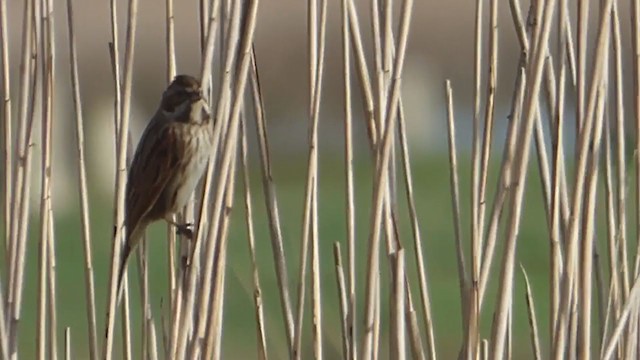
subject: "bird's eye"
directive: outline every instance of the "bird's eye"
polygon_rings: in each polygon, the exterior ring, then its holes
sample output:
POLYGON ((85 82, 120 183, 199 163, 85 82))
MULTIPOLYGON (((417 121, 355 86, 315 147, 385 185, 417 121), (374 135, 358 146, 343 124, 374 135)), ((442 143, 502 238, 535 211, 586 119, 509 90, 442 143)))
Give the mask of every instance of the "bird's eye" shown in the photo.
POLYGON ((200 91, 194 90, 192 91, 190 91, 188 95, 190 100, 195 101, 196 101, 202 98, 202 95, 200 91))

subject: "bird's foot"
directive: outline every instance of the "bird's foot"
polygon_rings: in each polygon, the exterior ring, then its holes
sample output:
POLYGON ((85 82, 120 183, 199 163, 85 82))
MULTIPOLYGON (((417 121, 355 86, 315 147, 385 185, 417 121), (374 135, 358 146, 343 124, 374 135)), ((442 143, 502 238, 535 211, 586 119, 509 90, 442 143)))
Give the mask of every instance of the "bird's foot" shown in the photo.
POLYGON ((194 234, 192 230, 193 224, 191 223, 187 223, 183 224, 175 224, 176 230, 176 234, 178 235, 182 235, 189 239, 189 240, 193 240, 194 236, 194 234))
POLYGON ((189 257, 188 255, 184 255, 183 257, 182 255, 180 261, 183 272, 187 272, 186 271, 190 264, 189 257))

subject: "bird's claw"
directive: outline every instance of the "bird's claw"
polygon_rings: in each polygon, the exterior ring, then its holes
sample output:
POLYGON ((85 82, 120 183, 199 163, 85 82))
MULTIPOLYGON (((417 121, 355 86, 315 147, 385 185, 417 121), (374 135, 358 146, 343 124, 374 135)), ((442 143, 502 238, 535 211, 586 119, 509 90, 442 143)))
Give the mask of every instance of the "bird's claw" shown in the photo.
POLYGON ((176 225, 176 234, 178 235, 182 235, 186 237, 190 240, 193 240, 194 235, 192 230, 190 228, 194 225, 191 223, 187 223, 183 224, 180 224, 176 225))

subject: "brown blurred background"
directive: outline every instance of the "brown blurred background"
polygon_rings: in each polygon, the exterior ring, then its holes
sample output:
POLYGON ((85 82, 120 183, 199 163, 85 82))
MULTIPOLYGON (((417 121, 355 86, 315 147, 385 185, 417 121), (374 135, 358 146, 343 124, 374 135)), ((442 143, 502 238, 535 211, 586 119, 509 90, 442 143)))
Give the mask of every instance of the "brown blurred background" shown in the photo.
MULTIPOLYGON (((446 112, 443 93, 443 80, 450 79, 453 85, 461 149, 469 148, 473 100, 474 17, 475 5, 473 1, 451 0, 447 1, 415 1, 408 51, 403 80, 403 95, 412 149, 422 152, 441 152, 446 150, 446 139, 443 135, 446 112)), ((271 135, 278 140, 272 142, 275 152, 284 148, 303 152, 306 141, 308 98, 306 2, 302 1, 284 0, 264 2, 260 6, 255 43, 271 135)), ((113 80, 107 45, 110 40, 110 1, 84 0, 75 3, 80 77, 90 158, 100 162, 100 167, 91 171, 107 172, 96 178, 104 192, 112 190, 112 166, 103 166, 106 162, 113 165, 113 80)), ((139 2, 134 67, 131 127, 135 144, 141 130, 157 105, 162 90, 166 84, 165 37, 165 14, 164 1, 143 1, 139 2)), ((342 142, 330 134, 342 128, 342 66, 340 1, 330 1, 328 5, 325 81, 321 113, 321 132, 327 132, 327 136, 319 136, 327 152, 342 142)), ((72 134, 65 125, 72 125, 65 0, 55 0, 54 4, 56 40, 56 123, 54 134, 55 177, 61 177, 70 170, 63 165, 73 154, 71 144, 72 134)), ((503 136, 519 51, 508 2, 499 2, 499 63, 497 109, 495 122, 497 142, 503 136)), ((200 64, 198 0, 183 0, 175 3, 177 72, 199 74, 200 64)), ((17 105, 18 76, 23 5, 21 1, 8 1, 11 79, 14 109, 17 105)), ((370 56, 372 48, 369 1, 356 0, 361 30, 365 36, 365 52, 370 56)), ((126 28, 127 4, 121 1, 118 8, 121 59, 123 55, 126 28)), ((65 185, 66 181, 55 181, 56 206, 62 206, 69 190, 65 185)), ((354 117, 361 121, 360 95, 357 80, 353 74, 352 81, 355 93, 354 117)), ((488 47, 487 32, 489 17, 488 0, 484 3, 484 53, 488 47)), ((623 21, 623 47, 628 45, 629 23, 623 21)), ((575 1, 568 2, 575 21, 575 1)), ((628 1, 621 1, 619 5, 623 11, 628 8, 628 1)), ((486 62, 482 69, 483 82, 487 78, 486 62)), ((373 72, 373 59, 368 56, 369 71, 373 72)), ((592 12, 596 10, 599 2, 591 0, 592 12)), ((526 16, 528 4, 522 4, 521 13, 526 16)), ((592 15, 590 24, 598 24, 592 15)), ((594 37, 590 34, 590 48, 594 37)), ((37 156, 33 165, 38 166, 37 156)))
MULTIPOLYGON (((444 135, 445 108, 442 88, 445 77, 453 81, 461 137, 468 135, 473 84, 473 58, 474 4, 469 1, 454 0, 450 1, 416 1, 403 82, 403 96, 413 149, 423 152, 444 151, 446 143, 444 135)), ((274 151, 288 149, 290 153, 305 153, 308 97, 306 5, 304 1, 264 1, 260 7, 255 41, 268 118, 274 151)), ((87 131, 88 156, 100 165, 90 170, 90 174, 100 174, 93 179, 102 191, 112 192, 113 170, 113 80, 107 45, 110 40, 110 15, 109 1, 85 0, 75 2, 80 79, 87 131)), ((132 131, 135 144, 141 130, 153 112, 167 80, 165 74, 165 16, 164 1, 143 1, 139 1, 132 106, 132 131)), ((68 40, 66 24, 66 1, 55 0, 56 59, 56 116, 54 148, 55 204, 58 209, 66 208, 64 199, 74 188, 63 179, 71 170, 69 161, 75 153, 72 145, 73 134, 70 127, 73 123, 68 60, 68 40)), ((342 59, 340 1, 329 1, 328 8, 325 83, 321 113, 321 135, 323 151, 341 151, 342 137, 331 136, 342 129, 342 59)), ((178 72, 197 74, 200 68, 198 0, 184 0, 175 3, 177 63, 178 72)), ((499 94, 510 94, 518 49, 508 7, 505 2, 500 9, 500 65, 503 70, 499 75, 499 94)), ((18 1, 9 1, 8 10, 13 97, 17 100, 19 62, 23 5, 18 1)), ((365 52, 371 54, 370 2, 358 0, 357 4, 362 32, 365 36, 365 52)), ((121 57, 124 52, 125 25, 127 13, 126 2, 119 2, 118 14, 121 57)), ((362 123, 358 83, 354 74, 354 115, 358 124, 362 123)), ((505 96, 501 95, 496 120, 499 135, 506 118, 505 96)), ((368 60, 369 70, 374 70, 371 55, 368 60)), ((468 138, 461 138, 460 145, 465 148, 468 138)), ((364 135, 361 125, 355 129, 364 135)), ((38 166, 37 156, 33 165, 38 166)))

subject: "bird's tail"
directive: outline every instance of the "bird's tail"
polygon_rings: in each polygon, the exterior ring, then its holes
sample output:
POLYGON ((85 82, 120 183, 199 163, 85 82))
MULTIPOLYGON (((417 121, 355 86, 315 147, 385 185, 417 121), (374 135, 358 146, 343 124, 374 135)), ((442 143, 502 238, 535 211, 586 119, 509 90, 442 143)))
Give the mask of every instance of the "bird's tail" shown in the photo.
POLYGON ((117 304, 119 304, 121 300, 124 286, 123 282, 127 264, 127 261, 130 255, 131 251, 131 247, 128 241, 126 241, 122 250, 118 273, 117 292, 117 304))
POLYGON ((143 235, 144 229, 147 226, 142 226, 138 225, 130 232, 127 228, 127 235, 121 253, 119 268, 118 272, 117 293, 117 300, 116 304, 119 304, 121 300, 124 287, 124 277, 126 270, 129 257, 143 235))

